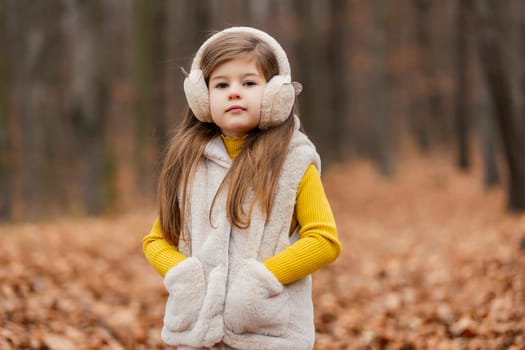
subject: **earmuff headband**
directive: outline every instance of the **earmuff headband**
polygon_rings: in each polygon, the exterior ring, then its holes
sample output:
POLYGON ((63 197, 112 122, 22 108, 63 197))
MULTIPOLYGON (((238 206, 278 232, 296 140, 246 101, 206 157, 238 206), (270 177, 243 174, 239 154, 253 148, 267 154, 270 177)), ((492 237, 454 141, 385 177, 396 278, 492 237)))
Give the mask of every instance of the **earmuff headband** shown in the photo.
POLYGON ((216 33, 210 37, 201 45, 194 58, 192 63, 191 70, 201 69, 201 64, 202 54, 209 44, 223 36, 233 33, 248 33, 253 35, 270 46, 278 62, 279 71, 279 75, 290 75, 291 73, 290 65, 286 54, 280 44, 270 35, 260 30, 249 27, 232 27, 216 33))
POLYGON ((203 122, 213 122, 211 117, 209 103, 209 91, 205 81, 201 67, 201 62, 203 53, 208 46, 216 40, 226 35, 233 33, 248 33, 259 39, 269 45, 273 52, 278 63, 279 73, 267 82, 263 96, 261 106, 261 116, 258 128, 264 129, 281 124, 289 117, 295 102, 295 96, 300 92, 300 88, 295 88, 295 86, 300 87, 300 84, 291 82, 291 74, 290 65, 286 53, 277 41, 272 37, 266 33, 257 29, 249 27, 232 27, 214 34, 203 43, 197 52, 193 60, 190 73, 186 78, 184 82, 184 89, 187 101, 190 108, 196 117, 203 122))

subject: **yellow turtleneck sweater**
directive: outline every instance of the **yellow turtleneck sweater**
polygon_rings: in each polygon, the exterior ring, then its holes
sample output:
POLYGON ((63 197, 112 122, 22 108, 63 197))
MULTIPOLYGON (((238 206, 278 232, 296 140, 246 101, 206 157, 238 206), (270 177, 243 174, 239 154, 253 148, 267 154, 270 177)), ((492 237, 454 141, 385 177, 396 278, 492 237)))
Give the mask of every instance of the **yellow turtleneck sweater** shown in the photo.
MULTIPOLYGON (((263 262, 266 267, 271 271, 282 284, 287 284, 302 278, 335 260, 341 252, 341 245, 337 237, 337 232, 334 218, 330 206, 326 197, 319 172, 312 163, 307 169, 298 187, 294 216, 292 222, 291 233, 298 224, 300 239, 281 252, 263 262)), ((144 254, 152 266, 163 276, 173 267, 186 258, 179 250, 165 240, 157 218, 150 233, 144 238, 143 243, 144 254)), ((230 158, 235 159, 240 152, 246 138, 237 138, 221 135, 223 141, 230 158)))

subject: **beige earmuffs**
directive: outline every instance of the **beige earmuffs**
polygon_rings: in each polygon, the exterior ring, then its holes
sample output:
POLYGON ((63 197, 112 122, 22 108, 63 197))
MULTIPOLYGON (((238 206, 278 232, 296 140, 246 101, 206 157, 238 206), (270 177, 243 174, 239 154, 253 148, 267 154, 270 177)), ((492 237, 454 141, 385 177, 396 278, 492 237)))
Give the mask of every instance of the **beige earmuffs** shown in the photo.
POLYGON ((295 96, 301 92, 301 84, 291 81, 291 72, 290 65, 285 52, 276 40, 268 34, 255 28, 247 27, 231 27, 213 35, 204 42, 197 52, 193 60, 190 73, 184 80, 184 90, 189 107, 197 118, 203 122, 212 122, 209 103, 209 92, 201 68, 201 61, 202 55, 206 47, 212 42, 222 36, 232 33, 248 33, 253 35, 270 46, 278 62, 279 70, 279 74, 273 77, 268 81, 263 94, 261 109, 261 116, 258 128, 264 129, 281 124, 288 118, 292 110, 295 100, 295 96))

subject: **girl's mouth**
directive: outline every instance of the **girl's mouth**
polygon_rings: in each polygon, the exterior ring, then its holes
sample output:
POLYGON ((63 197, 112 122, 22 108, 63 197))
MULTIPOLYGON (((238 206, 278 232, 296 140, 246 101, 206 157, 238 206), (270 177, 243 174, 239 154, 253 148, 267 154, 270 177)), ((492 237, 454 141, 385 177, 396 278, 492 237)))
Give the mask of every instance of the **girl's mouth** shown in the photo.
POLYGON ((229 107, 226 111, 227 112, 234 112, 243 111, 246 109, 241 106, 233 106, 229 107))

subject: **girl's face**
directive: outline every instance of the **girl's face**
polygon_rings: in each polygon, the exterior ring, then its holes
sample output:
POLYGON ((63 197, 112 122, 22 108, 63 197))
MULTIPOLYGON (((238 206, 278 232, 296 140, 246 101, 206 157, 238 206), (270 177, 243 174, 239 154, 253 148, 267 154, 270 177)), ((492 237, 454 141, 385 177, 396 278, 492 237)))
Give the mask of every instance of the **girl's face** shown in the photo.
POLYGON ((214 69, 210 76, 209 83, 209 96, 211 115, 213 121, 221 130, 224 135, 234 137, 241 137, 247 134, 258 126, 260 120, 261 106, 266 80, 256 64, 254 59, 247 55, 236 58, 220 65, 214 69))

